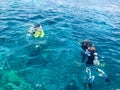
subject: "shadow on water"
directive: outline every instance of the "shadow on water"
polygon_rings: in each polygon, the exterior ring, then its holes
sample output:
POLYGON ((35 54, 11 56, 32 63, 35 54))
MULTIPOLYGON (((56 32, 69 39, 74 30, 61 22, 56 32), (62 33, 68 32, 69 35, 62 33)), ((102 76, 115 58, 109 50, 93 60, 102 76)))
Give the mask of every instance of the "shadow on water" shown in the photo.
POLYGON ((28 66, 40 66, 45 67, 49 62, 49 61, 45 59, 41 56, 36 56, 38 57, 34 57, 29 60, 26 64, 28 66))

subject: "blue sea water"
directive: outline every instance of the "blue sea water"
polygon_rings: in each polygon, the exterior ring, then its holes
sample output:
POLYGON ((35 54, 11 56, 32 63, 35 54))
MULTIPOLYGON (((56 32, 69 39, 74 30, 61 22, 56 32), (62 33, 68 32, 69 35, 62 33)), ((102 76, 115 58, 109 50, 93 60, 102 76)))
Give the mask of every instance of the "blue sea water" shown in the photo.
POLYGON ((78 43, 85 39, 89 40, 93 43, 97 50, 100 60, 104 60, 106 64, 103 69, 108 75, 110 79, 110 85, 107 85, 102 78, 98 77, 96 73, 95 78, 93 90, 119 90, 120 88, 120 29, 120 0, 103 0, 105 1, 99 0, 4 0, 0 2, 0 67, 6 66, 14 70, 18 71, 19 74, 24 77, 27 82, 30 83, 35 90, 84 90, 83 84, 85 81, 85 67, 81 63, 81 57, 80 55, 81 49, 78 43), (31 25, 36 23, 41 23, 45 32, 45 36, 44 39, 29 39, 25 36, 31 25), (37 48, 35 47, 36 43, 45 43, 46 44, 42 44, 37 48))

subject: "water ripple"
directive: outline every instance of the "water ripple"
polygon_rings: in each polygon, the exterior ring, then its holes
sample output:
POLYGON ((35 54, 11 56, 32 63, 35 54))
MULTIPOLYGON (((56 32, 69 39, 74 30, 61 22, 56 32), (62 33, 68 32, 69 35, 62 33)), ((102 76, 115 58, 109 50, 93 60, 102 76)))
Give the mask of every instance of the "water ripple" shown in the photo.
MULTIPOLYGON (((95 1, 89 0, 85 1, 81 0, 54 0, 56 1, 50 0, 40 0, 42 1, 36 0, 5 0, 0 2, 0 60, 5 60, 1 57, 3 53, 10 64, 11 68, 22 72, 26 80, 35 86, 39 83, 49 90, 60 90, 68 86, 69 86, 69 82, 73 81, 78 84, 76 86, 83 90, 81 82, 83 81, 83 75, 84 71, 82 66, 80 66, 81 62, 81 57, 80 55, 81 49, 77 42, 81 43, 83 39, 89 39, 95 46, 97 50, 99 58, 104 60, 106 63, 106 72, 110 75, 112 70, 113 74, 118 72, 119 70, 120 42, 120 17, 119 4, 117 0, 113 0, 109 2, 108 0, 102 1, 95 1), (33 24, 36 23, 41 23, 45 32, 45 36, 44 40, 40 39, 29 39, 31 40, 26 39, 26 31, 32 26, 28 24, 33 24), (36 44, 40 44, 38 48, 35 48, 36 44), (47 42, 43 43, 40 42, 47 42)), ((108 88, 105 84, 100 88, 103 90, 115 90, 119 85, 119 80, 115 79, 115 76, 111 77, 112 79, 112 85, 108 88), (113 83, 116 83, 115 86, 113 83)), ((103 83, 102 80, 98 79, 100 81, 98 82, 95 81, 95 88, 99 87, 99 82, 103 83)), ((36 90, 42 90, 38 86, 36 90)))

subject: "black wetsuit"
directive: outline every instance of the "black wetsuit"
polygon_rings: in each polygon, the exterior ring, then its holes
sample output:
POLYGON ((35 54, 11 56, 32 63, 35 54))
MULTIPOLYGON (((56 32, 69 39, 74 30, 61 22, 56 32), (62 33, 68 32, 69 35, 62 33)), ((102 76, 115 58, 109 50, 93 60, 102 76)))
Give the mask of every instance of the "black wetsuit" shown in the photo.
POLYGON ((95 51, 93 51, 89 50, 90 54, 88 57, 88 59, 86 63, 86 66, 90 66, 94 64, 93 63, 95 56, 94 55, 95 51))

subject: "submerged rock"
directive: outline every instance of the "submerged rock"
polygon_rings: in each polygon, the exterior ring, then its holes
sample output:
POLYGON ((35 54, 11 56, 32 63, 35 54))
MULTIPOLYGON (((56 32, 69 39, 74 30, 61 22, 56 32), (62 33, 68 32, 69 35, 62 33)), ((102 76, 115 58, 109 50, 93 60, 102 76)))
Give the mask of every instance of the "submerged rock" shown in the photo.
POLYGON ((9 71, 5 71, 3 74, 2 78, 0 79, 0 83, 1 87, 0 85, 0 90, 34 90, 30 84, 25 81, 22 77, 18 76, 18 75, 15 71, 11 70, 9 71))

